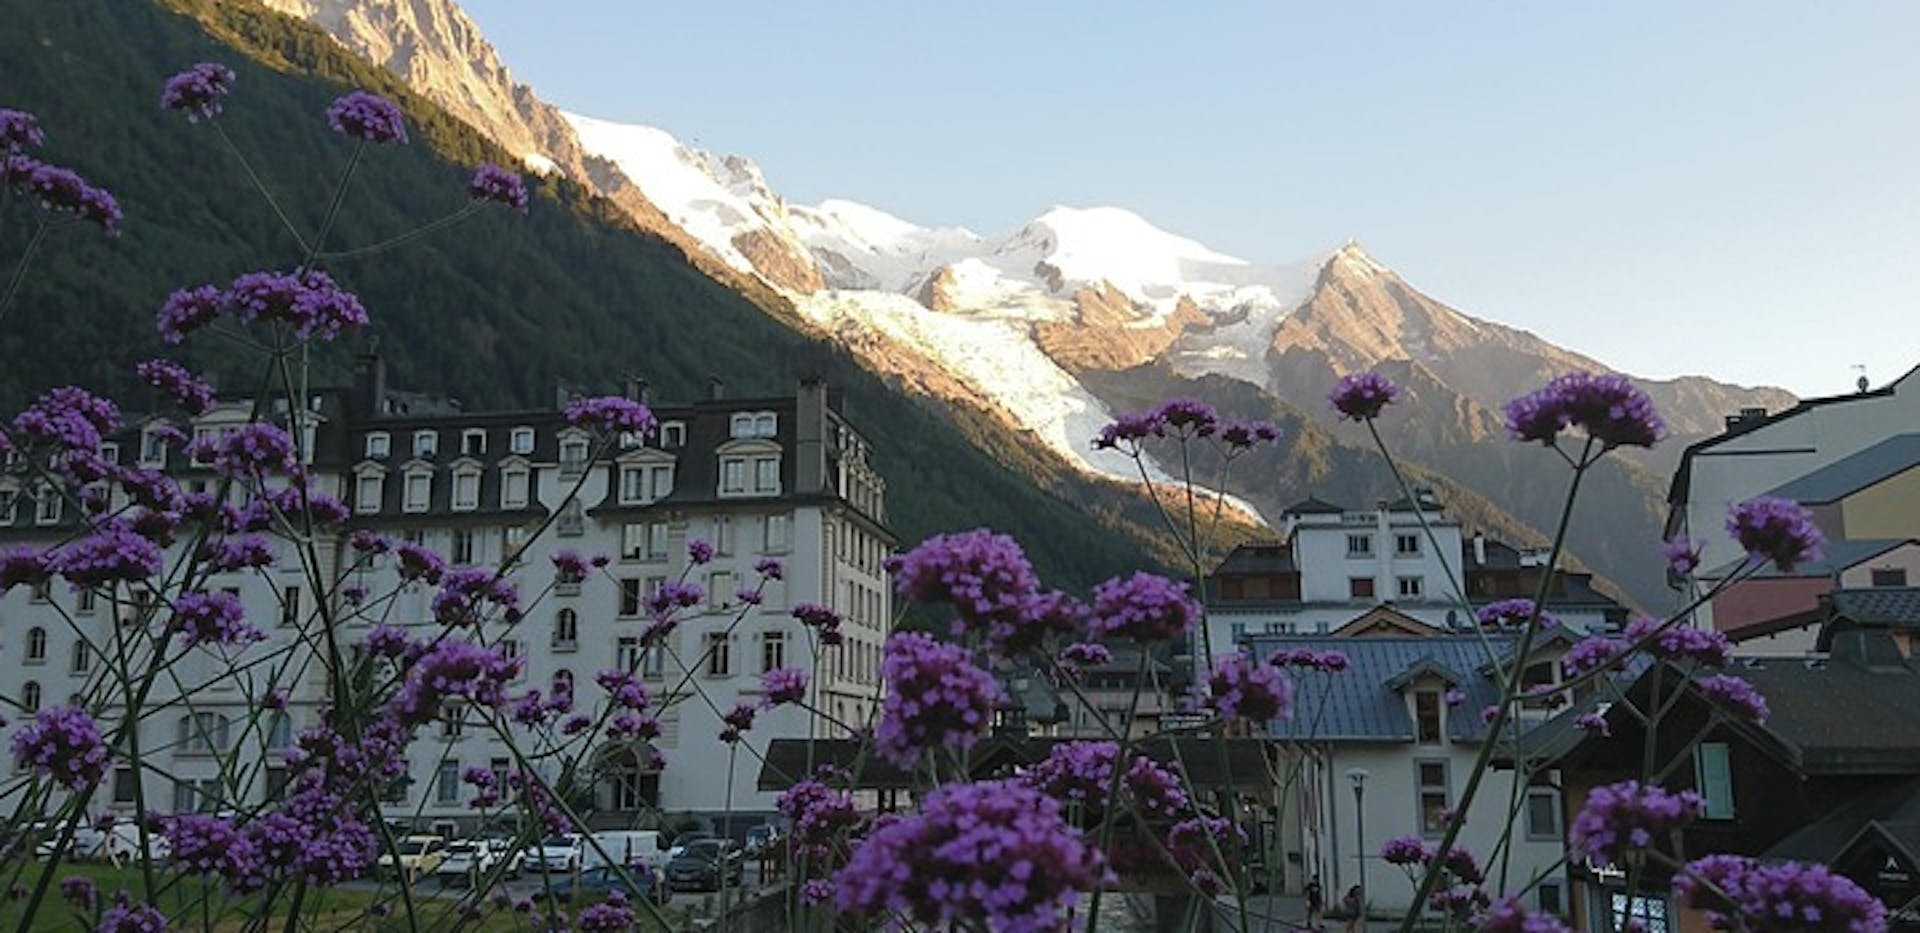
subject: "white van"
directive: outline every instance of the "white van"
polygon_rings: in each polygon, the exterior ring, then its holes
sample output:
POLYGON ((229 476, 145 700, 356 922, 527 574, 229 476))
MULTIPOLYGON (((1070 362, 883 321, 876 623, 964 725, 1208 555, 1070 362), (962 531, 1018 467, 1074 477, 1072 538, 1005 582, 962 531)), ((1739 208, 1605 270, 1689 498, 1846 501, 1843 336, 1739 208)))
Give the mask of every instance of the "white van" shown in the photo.
POLYGON ((585 850, 585 867, 613 864, 629 865, 642 864, 657 872, 663 871, 668 859, 668 853, 660 833, 652 830, 615 831, 594 832, 585 850))

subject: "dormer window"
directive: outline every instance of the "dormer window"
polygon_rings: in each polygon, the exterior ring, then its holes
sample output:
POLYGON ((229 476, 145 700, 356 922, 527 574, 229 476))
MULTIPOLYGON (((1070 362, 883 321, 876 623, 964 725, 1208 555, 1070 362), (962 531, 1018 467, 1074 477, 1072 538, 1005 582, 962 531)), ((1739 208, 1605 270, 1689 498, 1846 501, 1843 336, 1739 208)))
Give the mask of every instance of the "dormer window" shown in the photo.
POLYGON ((660 445, 667 449, 675 449, 686 446, 686 426, 684 422, 676 421, 662 423, 660 431, 660 445))
POLYGON ((103 442, 100 446, 99 455, 102 460, 109 464, 118 465, 120 453, 119 445, 115 442, 103 442))
POLYGON ((453 485, 452 506, 455 510, 470 511, 478 508, 481 474, 477 468, 458 470, 453 476, 453 485))
POLYGON ((384 490, 384 475, 377 471, 368 471, 357 476, 355 491, 355 511, 362 514, 369 514, 378 512, 381 506, 384 490))
POLYGON ((571 438, 562 441, 559 448, 559 469, 562 478, 576 478, 585 472, 589 453, 589 444, 585 439, 571 438))
POLYGON ((141 444, 140 465, 146 467, 163 467, 166 461, 167 449, 165 437, 157 424, 143 431, 141 444))
POLYGON ((430 430, 421 430, 414 433, 412 450, 414 458, 431 459, 437 455, 437 432, 430 430))
POLYGON ((38 525, 51 525, 60 521, 63 511, 64 501, 57 489, 50 486, 43 486, 37 490, 35 520, 38 525))
POLYGON ((524 467, 505 467, 501 472, 502 485, 501 500, 501 508, 523 508, 528 505, 530 497, 530 471, 524 467))
POLYGON ((1443 711, 1442 694, 1438 689, 1421 689, 1414 692, 1414 705, 1416 732, 1416 741, 1420 744, 1441 744, 1443 736, 1443 711))
POLYGON ((427 511, 430 507, 432 491, 432 472, 423 469, 409 471, 405 477, 405 494, 403 506, 405 512, 415 513, 427 511))
POLYGON ((777 433, 777 416, 771 412, 741 412, 733 415, 730 421, 730 438, 735 439, 761 438, 768 439, 775 437, 777 433))
POLYGON ((462 455, 475 457, 485 455, 487 438, 485 429, 468 429, 462 432, 461 449, 462 455))
POLYGON ((649 504, 662 500, 671 494, 673 486, 674 466, 670 463, 640 463, 623 465, 620 472, 620 503, 625 504, 649 504))
POLYGON ((530 427, 515 427, 510 434, 509 449, 511 453, 522 455, 529 455, 534 451, 535 435, 534 429, 530 427))
POLYGON ((0 488, 0 525, 9 525, 15 521, 17 512, 18 490, 10 488, 0 488))

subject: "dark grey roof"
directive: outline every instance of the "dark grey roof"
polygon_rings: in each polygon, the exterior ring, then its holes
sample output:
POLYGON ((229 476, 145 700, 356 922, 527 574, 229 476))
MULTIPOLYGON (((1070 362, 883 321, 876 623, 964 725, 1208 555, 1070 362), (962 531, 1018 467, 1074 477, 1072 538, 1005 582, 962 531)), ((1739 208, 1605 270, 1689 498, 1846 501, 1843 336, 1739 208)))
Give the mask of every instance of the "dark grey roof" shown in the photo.
POLYGON ((1883 587, 1879 588, 1852 588, 1836 590, 1830 594, 1831 610, 1835 619, 1863 625, 1891 627, 1909 627, 1920 626, 1920 587, 1883 587))
POLYGON ((1769 704, 1770 715, 1760 728, 1782 744, 1798 767, 1807 772, 1920 773, 1920 674, 1908 669, 1871 668, 1841 660, 1810 663, 1800 659, 1751 661, 1730 673, 1748 679, 1769 704))
POLYGON ((1892 780, 1883 786, 1855 797, 1823 817, 1789 834, 1763 853, 1762 858, 1807 860, 1830 864, 1857 838, 1876 824, 1902 827, 1920 820, 1920 779, 1892 780))
POLYGON ((1237 546, 1218 566, 1213 573, 1217 576, 1246 575, 1263 575, 1295 572, 1297 568, 1293 560, 1291 548, 1283 544, 1268 542, 1257 542, 1237 546))
POLYGON ((1295 514, 1340 514, 1347 510, 1343 507, 1313 496, 1309 497, 1285 508, 1280 514, 1284 515, 1295 514))
POLYGON ((1270 724, 1270 734, 1277 738, 1302 741, 1360 742, 1413 742, 1414 725, 1403 695, 1392 685, 1397 676, 1425 662, 1458 674, 1465 699, 1447 710, 1448 733, 1456 742, 1477 742, 1484 730, 1478 712, 1499 700, 1499 686, 1480 670, 1486 662, 1513 650, 1512 636, 1490 634, 1485 641, 1474 635, 1440 635, 1421 637, 1383 637, 1351 638, 1296 636, 1254 636, 1250 640, 1258 658, 1282 649, 1309 648, 1317 651, 1336 650, 1346 654, 1352 665, 1340 673, 1296 673, 1296 717, 1270 724))
MULTIPOLYGON (((925 772, 907 773, 872 755, 869 743, 851 738, 814 739, 776 738, 769 741, 756 784, 761 791, 785 790, 820 766, 830 764, 848 771, 859 788, 903 788, 925 785, 925 772)), ((1249 787, 1271 781, 1272 765, 1267 759, 1267 742, 1253 738, 1173 737, 1161 736, 1140 740, 1134 751, 1166 766, 1179 768, 1197 788, 1249 787)), ((965 756, 973 778, 990 778, 1044 760, 1056 744, 1087 741, 1071 738, 992 735, 980 741, 965 756)))
MULTIPOLYGON (((1892 538, 1888 539, 1841 539, 1829 540, 1822 544, 1822 559, 1798 565, 1790 572, 1781 572, 1775 564, 1768 563, 1753 574, 1757 577, 1825 577, 1867 561, 1903 544, 1916 542, 1920 539, 1892 538)), ((1739 571, 1750 558, 1743 557, 1718 566, 1701 574, 1704 579, 1716 580, 1725 578, 1739 571)))
POLYGON ((1894 436, 1804 475, 1772 490, 1767 495, 1785 498, 1804 503, 1830 503, 1920 464, 1920 432, 1894 436))
POLYGON ((1401 690, 1425 676, 1435 677, 1451 685, 1464 684, 1468 678, 1436 660, 1431 655, 1418 659, 1388 681, 1386 686, 1397 691, 1401 690))

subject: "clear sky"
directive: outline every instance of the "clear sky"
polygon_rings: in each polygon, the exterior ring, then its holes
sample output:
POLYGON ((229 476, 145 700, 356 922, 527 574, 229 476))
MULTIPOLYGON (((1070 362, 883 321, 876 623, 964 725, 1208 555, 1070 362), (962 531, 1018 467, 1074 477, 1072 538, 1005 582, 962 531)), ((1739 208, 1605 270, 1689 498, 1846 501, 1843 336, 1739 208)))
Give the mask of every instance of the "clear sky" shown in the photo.
POLYGON ((785 197, 804 204, 835 196, 865 202, 925 225, 962 225, 987 234, 1013 228, 1051 205, 1119 205, 1225 252, 1265 262, 1300 259, 1353 237, 1418 287, 1466 312, 1529 329, 1628 371, 1658 377, 1690 372, 1821 395, 1851 389, 1858 363, 1880 384, 1920 361, 1920 3, 1465 3, 795 2, 643 3, 624 0, 461 0, 517 75, 551 102, 592 116, 659 126, 702 148, 751 156, 785 197))

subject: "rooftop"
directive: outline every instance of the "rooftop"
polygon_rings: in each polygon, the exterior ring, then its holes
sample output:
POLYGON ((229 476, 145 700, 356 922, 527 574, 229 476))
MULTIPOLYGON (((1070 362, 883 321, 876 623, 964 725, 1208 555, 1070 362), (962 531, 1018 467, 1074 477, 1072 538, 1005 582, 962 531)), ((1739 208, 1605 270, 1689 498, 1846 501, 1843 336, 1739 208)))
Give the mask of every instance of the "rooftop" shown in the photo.
POLYGON ((1893 436, 1872 446, 1813 471, 1771 490, 1766 495, 1790 499, 1807 505, 1833 502, 1920 464, 1920 432, 1893 436))

